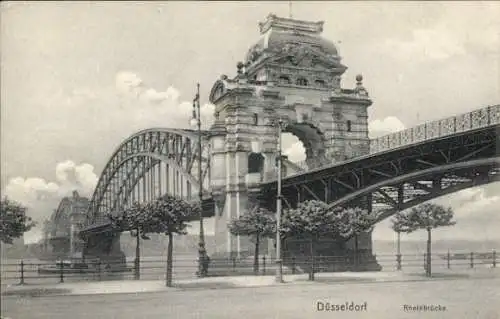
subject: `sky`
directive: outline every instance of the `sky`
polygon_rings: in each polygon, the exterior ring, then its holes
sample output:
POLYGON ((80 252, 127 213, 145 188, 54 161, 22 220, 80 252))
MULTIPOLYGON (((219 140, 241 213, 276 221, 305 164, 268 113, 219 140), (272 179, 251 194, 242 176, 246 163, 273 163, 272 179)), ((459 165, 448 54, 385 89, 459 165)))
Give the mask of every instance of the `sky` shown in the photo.
MULTIPOLYGON (((258 23, 271 13, 286 17, 290 14, 288 2, 1 2, 1 193, 25 204, 34 220, 40 221, 49 216, 61 198, 76 188, 83 196, 91 196, 95 184, 109 157, 122 140, 138 130, 153 127, 188 127, 192 101, 197 81, 201 86, 204 125, 209 126, 213 109, 208 103, 208 94, 213 84, 223 74, 235 76, 237 62, 243 60, 249 47, 258 40, 258 23)), ((325 22, 323 35, 335 42, 348 69, 343 78, 343 88, 354 88, 356 74, 363 74, 365 86, 374 102, 369 111, 370 135, 374 137, 425 122, 466 112, 485 106, 500 103, 500 2, 320 2, 292 2, 292 16, 298 19, 325 22)), ((439 199, 456 208, 457 226, 440 230, 435 238, 498 239, 500 190, 497 184, 468 190, 439 199)), ((291 159, 304 159, 303 148, 292 135, 284 138, 284 149, 291 159)), ((389 239, 393 236, 386 221, 377 226, 373 238, 389 239)), ((36 230, 25 235, 26 242, 35 240, 39 234, 36 230)))

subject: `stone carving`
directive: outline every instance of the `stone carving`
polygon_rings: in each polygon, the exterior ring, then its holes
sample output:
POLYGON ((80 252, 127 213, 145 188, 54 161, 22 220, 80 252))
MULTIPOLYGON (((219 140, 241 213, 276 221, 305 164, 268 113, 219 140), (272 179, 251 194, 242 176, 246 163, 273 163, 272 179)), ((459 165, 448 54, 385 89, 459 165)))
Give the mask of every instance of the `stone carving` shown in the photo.
POLYGON ((254 45, 249 51, 247 55, 246 60, 248 63, 252 63, 259 59, 263 52, 263 51, 259 45, 254 45))
POLYGON ((329 70, 332 68, 341 67, 337 61, 326 55, 311 47, 306 44, 299 45, 291 43, 287 43, 278 51, 272 51, 275 56, 274 62, 283 65, 288 65, 301 67, 306 68, 311 68, 319 66, 324 66, 324 70, 329 70))

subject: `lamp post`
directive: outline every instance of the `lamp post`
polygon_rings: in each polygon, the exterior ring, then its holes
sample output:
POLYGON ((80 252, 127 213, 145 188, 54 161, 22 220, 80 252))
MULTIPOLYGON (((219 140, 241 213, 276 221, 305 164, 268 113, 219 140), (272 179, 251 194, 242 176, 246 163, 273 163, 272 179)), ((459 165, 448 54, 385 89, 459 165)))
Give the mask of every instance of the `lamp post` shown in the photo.
POLYGON ((278 173, 277 184, 277 192, 276 215, 276 263, 277 267, 276 272, 276 282, 281 283, 283 282, 282 268, 281 249, 281 235, 280 230, 281 226, 282 204, 281 184, 282 174, 282 166, 281 135, 282 131, 286 128, 286 123, 280 118, 277 122, 278 136, 277 153, 278 157, 277 162, 278 173))
POLYGON ((199 187, 198 198, 200 207, 199 214, 199 236, 198 259, 198 276, 203 278, 206 274, 205 264, 206 254, 203 222, 202 203, 203 199, 202 176, 202 146, 201 121, 200 104, 199 83, 197 83, 197 92, 193 101, 193 110, 191 124, 197 126, 198 140, 198 154, 199 158, 198 169, 198 179, 200 184, 199 187))

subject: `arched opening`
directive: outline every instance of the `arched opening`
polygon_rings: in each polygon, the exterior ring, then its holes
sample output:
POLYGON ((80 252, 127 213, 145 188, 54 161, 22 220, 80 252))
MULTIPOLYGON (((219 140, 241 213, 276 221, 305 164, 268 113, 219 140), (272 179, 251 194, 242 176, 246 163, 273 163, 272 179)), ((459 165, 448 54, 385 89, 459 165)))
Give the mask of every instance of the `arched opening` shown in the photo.
MULTIPOLYGON (((288 156, 288 160, 303 169, 310 169, 319 165, 325 152, 323 137, 321 133, 314 127, 305 123, 293 123, 295 124, 288 125, 282 134, 282 146, 281 150, 283 155, 288 156)), ((288 170, 293 174, 294 170, 293 167, 288 170)))
POLYGON ((253 115, 253 125, 258 125, 258 115, 259 114, 255 113, 253 115))
POLYGON ((296 84, 300 86, 307 86, 308 84, 308 83, 307 79, 303 78, 299 78, 296 80, 296 84))
POLYGON ((264 158, 262 154, 260 153, 253 153, 253 152, 249 154, 248 159, 248 172, 249 174, 256 173, 260 173, 262 174, 264 163, 264 158))
POLYGON ((326 86, 325 81, 321 80, 316 80, 315 83, 316 86, 319 87, 324 88, 326 86))
POLYGON ((280 84, 285 84, 287 85, 291 83, 290 78, 287 76, 283 75, 279 77, 279 80, 280 84))
POLYGON ((303 142, 295 135, 289 132, 284 132, 281 136, 282 141, 282 145, 281 149, 282 155, 286 156, 286 158, 292 162, 297 163, 302 162, 306 160, 306 151, 303 142))

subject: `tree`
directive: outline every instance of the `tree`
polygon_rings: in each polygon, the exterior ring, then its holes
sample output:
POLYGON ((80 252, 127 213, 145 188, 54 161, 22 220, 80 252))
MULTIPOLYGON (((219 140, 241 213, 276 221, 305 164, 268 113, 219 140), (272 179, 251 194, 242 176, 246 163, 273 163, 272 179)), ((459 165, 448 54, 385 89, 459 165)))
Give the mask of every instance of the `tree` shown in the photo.
POLYGON ((144 203, 135 202, 128 208, 115 216, 110 213, 108 216, 114 228, 121 232, 125 231, 129 231, 132 236, 136 238, 136 253, 134 263, 135 279, 140 279, 140 239, 148 240, 147 234, 152 232, 153 222, 151 212, 148 208, 148 204, 144 203))
POLYGON ((33 228, 36 224, 30 217, 26 215, 27 208, 18 203, 5 198, 0 201, 0 241, 6 244, 12 244, 14 239, 22 236, 26 232, 33 228))
POLYGON ((253 236, 255 240, 254 267, 254 273, 257 274, 259 269, 259 259, 258 261, 260 238, 272 238, 276 233, 276 222, 275 215, 267 210, 267 209, 256 206, 246 214, 241 215, 239 219, 232 220, 228 225, 230 233, 234 235, 253 236))
MULTIPOLYGON (((339 222, 339 217, 336 210, 332 209, 324 202, 315 200, 310 200, 298 204, 297 208, 285 210, 282 219, 282 224, 280 232, 282 238, 301 238, 308 239, 310 244, 310 253, 311 261, 314 262, 315 248, 320 237, 328 237, 337 239, 341 237, 341 230, 339 222)), ((310 280, 313 280, 314 272, 314 266, 312 266, 309 275, 310 280)))
POLYGON ((407 228, 404 224, 402 220, 402 219, 406 218, 401 214, 405 214, 402 212, 398 212, 391 220, 391 229, 397 233, 397 269, 401 271, 401 245, 400 247, 401 233, 404 232, 408 232, 407 228))
POLYGON ((172 257, 173 253, 173 235, 176 234, 182 235, 186 234, 187 222, 198 216, 201 208, 199 203, 192 203, 170 195, 166 195, 155 200, 147 205, 147 209, 151 215, 151 233, 161 233, 168 236, 167 260, 166 277, 166 286, 172 286, 172 275, 173 261, 172 257))
POLYGON ((376 220, 375 218, 368 210, 357 207, 350 207, 348 208, 337 208, 336 213, 337 211, 338 226, 340 229, 340 234, 343 238, 348 239, 354 237, 354 241, 355 247, 354 251, 355 253, 355 267, 359 266, 358 241, 358 237, 361 233, 368 232, 372 231, 376 220))
POLYGON ((297 208, 285 210, 282 217, 281 232, 282 237, 304 237, 312 239, 316 239, 321 235, 332 237, 336 237, 341 233, 337 223, 338 219, 334 210, 329 209, 328 205, 322 201, 310 200, 298 204, 297 208))
POLYGON ((402 212, 395 216, 393 220, 393 228, 400 230, 401 232, 410 233, 420 229, 426 229, 428 234, 427 243, 426 276, 431 276, 431 233, 432 229, 445 226, 451 226, 457 224, 453 219, 453 212, 451 208, 446 208, 440 205, 429 203, 424 203, 411 209, 411 210, 402 212))

